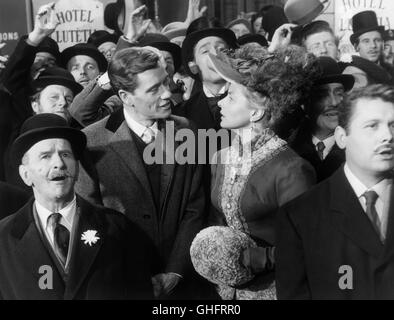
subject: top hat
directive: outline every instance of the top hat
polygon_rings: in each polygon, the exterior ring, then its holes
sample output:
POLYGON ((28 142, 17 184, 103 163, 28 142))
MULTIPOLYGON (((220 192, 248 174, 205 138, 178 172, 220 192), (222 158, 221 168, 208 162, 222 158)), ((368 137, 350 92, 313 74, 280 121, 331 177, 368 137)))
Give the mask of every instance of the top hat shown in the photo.
POLYGON ((350 36, 350 40, 353 45, 354 45, 360 35, 372 31, 376 31, 380 32, 383 36, 384 31, 384 27, 378 25, 378 22, 376 14, 374 11, 363 11, 353 16, 352 21, 353 34, 350 36))
POLYGON ((263 47, 267 47, 269 46, 268 42, 264 36, 260 34, 246 34, 238 38, 238 43, 240 46, 244 45, 248 43, 257 43, 263 47))
POLYGON ((32 94, 36 93, 36 92, 40 91, 47 86, 52 85, 60 85, 64 86, 68 88, 73 92, 74 96, 78 94, 83 89, 81 85, 75 81, 71 73, 66 70, 62 68, 56 67, 47 67, 43 71, 39 73, 38 77, 34 80, 33 80, 31 84, 32 94))
POLYGON ((288 20, 284 13, 284 12, 283 8, 277 6, 273 6, 263 15, 261 28, 262 27, 268 34, 268 40, 271 41, 274 34, 277 29, 284 24, 288 23, 288 20))
POLYGON ((156 48, 161 51, 167 51, 172 55, 174 62, 175 72, 180 68, 182 62, 181 57, 181 49, 178 45, 173 43, 165 36, 161 34, 155 33, 146 33, 139 41, 139 46, 143 47, 146 46, 150 46, 156 48))
POLYGON ((88 39, 87 42, 92 44, 97 48, 102 44, 107 42, 111 42, 115 44, 117 44, 119 36, 110 33, 104 30, 98 30, 94 32, 93 32, 88 39))
POLYGON ((72 147, 76 159, 80 159, 86 146, 86 135, 81 131, 70 127, 65 119, 55 114, 47 113, 42 113, 31 117, 23 123, 19 137, 13 143, 11 151, 11 157, 14 163, 20 164, 23 156, 33 145, 40 141, 48 139, 60 138, 68 140, 72 147))
POLYGON ((197 19, 191 23, 187 31, 187 34, 182 46, 182 59, 183 65, 187 74, 196 79, 196 75, 192 73, 188 65, 188 63, 194 59, 194 48, 197 43, 202 39, 209 37, 218 37, 222 39, 226 42, 229 47, 233 49, 238 47, 236 37, 233 31, 222 27, 218 27, 218 23, 214 21, 209 20, 205 17, 200 17, 202 18, 197 19))
POLYGON ((289 21, 292 23, 301 25, 310 23, 312 21, 325 9, 324 4, 328 1, 310 0, 288 0, 284 7, 284 12, 289 21))
POLYGON ((329 57, 319 57, 318 62, 322 72, 322 76, 317 79, 314 83, 316 86, 325 84, 334 83, 341 83, 344 87, 345 91, 348 91, 352 89, 354 84, 355 80, 353 76, 348 74, 342 74, 341 69, 338 64, 335 60, 329 57))
POLYGON ((62 63, 63 67, 67 68, 67 64, 71 58, 75 56, 82 55, 90 56, 92 58, 97 62, 100 72, 105 72, 107 68, 108 64, 106 59, 103 54, 99 52, 97 48, 91 43, 80 43, 73 46, 69 47, 62 51, 61 56, 62 63))
POLYGON ((54 58, 58 61, 59 61, 60 55, 59 47, 56 41, 49 37, 45 37, 43 41, 36 47, 36 52, 45 52, 49 53, 54 56, 54 58))

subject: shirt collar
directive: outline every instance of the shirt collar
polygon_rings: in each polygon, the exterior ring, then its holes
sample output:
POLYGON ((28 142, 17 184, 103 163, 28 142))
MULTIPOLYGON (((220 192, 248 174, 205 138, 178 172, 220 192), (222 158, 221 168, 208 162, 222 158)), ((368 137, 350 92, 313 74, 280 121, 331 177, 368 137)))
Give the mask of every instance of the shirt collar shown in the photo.
POLYGON ((368 189, 353 173, 345 162, 344 169, 345 175, 353 189, 356 194, 357 198, 360 198, 367 191, 368 191, 372 190, 376 192, 380 198, 383 198, 386 190, 392 183, 392 179, 384 179, 372 187, 368 189))
POLYGON ((332 135, 323 140, 321 140, 314 136, 312 136, 312 143, 316 146, 319 142, 323 142, 325 146, 326 149, 330 149, 334 146, 335 142, 335 137, 336 136, 332 135))
MULTIPOLYGON (((123 109, 125 120, 128 126, 138 137, 142 137, 142 136, 147 128, 148 127, 146 127, 133 119, 128 112, 124 109, 123 109)), ((153 125, 148 128, 152 129, 154 132, 156 136, 158 132, 158 125, 156 120, 153 125)))
MULTIPOLYGON (((57 212, 62 215, 61 223, 71 232, 72 227, 76 211, 76 197, 74 194, 74 197, 72 201, 65 207, 57 212)), ((49 210, 43 206, 36 200, 35 205, 41 224, 44 228, 45 230, 47 227, 48 219, 51 214, 54 213, 49 210)))
POLYGON ((206 97, 209 98, 217 97, 218 96, 225 93, 227 88, 227 85, 224 85, 220 90, 217 95, 212 94, 212 93, 203 83, 203 91, 206 97))

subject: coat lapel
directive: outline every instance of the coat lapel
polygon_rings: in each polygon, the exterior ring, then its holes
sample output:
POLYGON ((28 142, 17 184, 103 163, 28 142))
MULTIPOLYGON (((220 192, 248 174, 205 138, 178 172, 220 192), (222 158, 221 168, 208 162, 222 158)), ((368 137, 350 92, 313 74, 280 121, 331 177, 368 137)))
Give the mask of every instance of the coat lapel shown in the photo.
POLYGON ((386 261, 394 255, 394 186, 392 185, 391 189, 390 202, 388 214, 389 215, 388 220, 386 236, 385 247, 385 255, 386 261))
POLYGON ((32 210, 34 201, 34 197, 22 208, 16 216, 12 231, 12 235, 16 238, 17 243, 15 251, 15 254, 19 256, 19 260, 23 265, 23 269, 28 270, 31 274, 38 288, 39 279, 43 275, 39 273, 39 268, 45 265, 52 267, 53 275, 53 290, 43 290, 39 289, 43 296, 50 299, 53 294, 54 293, 58 299, 63 299, 64 289, 64 283, 55 263, 52 259, 41 238, 34 219, 32 210))
POLYGON ((104 241, 105 241, 106 229, 105 223, 103 218, 95 212, 94 208, 81 198, 77 197, 77 208, 79 216, 78 220, 78 224, 75 229, 76 231, 74 235, 74 245, 73 245, 67 284, 66 283, 65 300, 73 299, 77 293, 81 285, 88 274, 91 267, 104 241), (100 238, 95 242, 90 245, 81 240, 81 235, 89 230, 97 231, 96 236, 100 238))
POLYGON ((384 247, 374 229, 369 219, 365 213, 344 173, 343 165, 329 180, 331 196, 330 197, 330 207, 333 213, 333 220, 340 230, 358 246, 374 257, 378 258, 382 255, 384 247))

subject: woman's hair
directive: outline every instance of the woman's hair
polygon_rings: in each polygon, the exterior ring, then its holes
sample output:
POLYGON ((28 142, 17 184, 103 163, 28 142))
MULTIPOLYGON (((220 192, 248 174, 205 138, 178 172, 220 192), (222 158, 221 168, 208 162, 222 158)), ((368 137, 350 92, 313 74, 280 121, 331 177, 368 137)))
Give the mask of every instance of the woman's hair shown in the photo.
POLYGON ((236 69, 243 75, 243 80, 241 84, 248 88, 253 93, 249 96, 255 99, 255 103, 260 95, 260 102, 256 104, 263 108, 262 103, 264 97, 268 98, 264 105, 269 122, 273 124, 282 119, 284 115, 292 113, 297 108, 306 102, 309 96, 314 81, 320 73, 319 65, 316 58, 312 54, 308 54, 305 49, 294 45, 289 46, 285 49, 271 54, 265 48, 246 45, 244 47, 229 54, 230 59, 228 60, 232 65, 236 69))

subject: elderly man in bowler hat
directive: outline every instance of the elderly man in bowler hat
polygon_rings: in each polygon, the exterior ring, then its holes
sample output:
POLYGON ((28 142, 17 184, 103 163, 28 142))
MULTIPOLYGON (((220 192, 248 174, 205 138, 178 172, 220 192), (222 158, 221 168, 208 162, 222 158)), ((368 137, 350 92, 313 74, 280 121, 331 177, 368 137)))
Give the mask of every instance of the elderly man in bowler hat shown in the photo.
POLYGON ((75 194, 74 185, 78 178, 79 166, 78 161, 81 157, 86 145, 86 135, 80 131, 69 127, 63 118, 53 114, 41 114, 29 118, 22 127, 21 134, 13 144, 12 159, 19 164, 19 173, 25 184, 32 188, 34 196, 23 208, 0 222, 0 298, 8 300, 31 299, 146 299, 152 297, 152 288, 149 275, 150 265, 148 248, 143 245, 148 243, 141 231, 133 225, 120 213, 110 209, 94 206, 75 194))
POLYGON ((315 80, 313 89, 309 101, 305 107, 307 118, 300 128, 291 146, 299 155, 311 163, 315 170, 317 175, 317 181, 319 182, 331 176, 342 164, 345 160, 344 152, 336 145, 334 134, 335 130, 338 125, 338 107, 343 100, 346 93, 352 89, 355 81, 353 75, 343 75, 337 62, 329 57, 320 57, 318 59, 322 74, 315 80))

